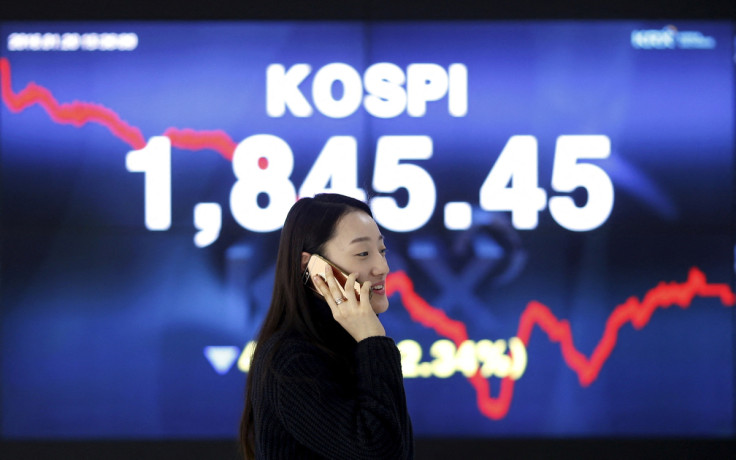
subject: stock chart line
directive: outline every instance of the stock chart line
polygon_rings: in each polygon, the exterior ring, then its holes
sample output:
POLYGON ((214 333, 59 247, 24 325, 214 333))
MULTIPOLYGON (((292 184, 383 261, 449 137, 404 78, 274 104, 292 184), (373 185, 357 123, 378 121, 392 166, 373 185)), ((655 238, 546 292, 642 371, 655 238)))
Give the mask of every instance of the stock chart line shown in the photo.
MULTIPOLYGON (((542 330, 551 342, 559 343, 563 360, 578 376, 580 384, 585 387, 591 384, 596 378, 615 347, 620 329, 629 322, 637 331, 647 325, 655 311, 676 305, 686 310, 696 297, 709 298, 718 298, 725 307, 732 307, 736 301, 736 296, 727 284, 708 282, 704 273, 693 266, 685 283, 662 282, 647 292, 641 300, 633 296, 615 308, 607 319, 602 336, 589 359, 575 347, 569 321, 558 319, 546 305, 534 300, 529 302, 521 315, 516 336, 527 346, 535 326, 542 330)), ((398 293, 404 306, 413 320, 435 331, 439 335, 453 341, 458 347, 469 338, 466 327, 462 322, 451 319, 441 310, 429 304, 415 292, 413 283, 404 271, 389 274, 387 281, 387 296, 398 293)), ((477 404, 481 413, 492 420, 504 418, 508 413, 513 396, 515 380, 508 377, 502 379, 498 397, 491 397, 489 381, 482 376, 480 369, 469 380, 477 395, 477 404)))
POLYGON ((102 105, 93 103, 76 101, 70 103, 60 104, 48 89, 33 82, 28 83, 24 89, 17 93, 13 93, 11 82, 11 68, 8 58, 0 58, 0 86, 3 101, 10 111, 17 113, 37 104, 44 109, 54 123, 61 124, 70 124, 78 128, 88 123, 97 123, 109 129, 112 134, 135 149, 145 148, 146 142, 144 136, 138 128, 132 126, 123 120, 112 110, 102 105))
MULTIPOLYGON (((569 321, 558 319, 546 305, 534 300, 529 302, 520 317, 517 336, 527 346, 535 326, 544 332, 552 343, 559 343, 563 360, 578 376, 580 384, 584 387, 596 380, 603 366, 615 347, 620 329, 628 323, 640 330, 647 325, 655 311, 676 305, 683 309, 688 308, 696 297, 718 297, 724 306, 733 307, 736 297, 728 284, 708 283, 705 274, 697 268, 691 268, 686 283, 662 282, 647 292, 641 300, 631 297, 613 310, 606 322, 602 336, 589 358, 575 347, 569 321)), ((78 128, 88 123, 97 123, 107 128, 116 137, 136 149, 145 148, 146 142, 140 129, 122 120, 116 112, 100 104, 76 101, 60 104, 49 89, 32 82, 16 94, 12 90, 10 61, 6 58, 0 58, 0 85, 2 100, 11 112, 17 113, 37 104, 44 109, 52 121, 59 124, 70 124, 78 128)), ((433 330, 439 335, 453 341, 458 346, 470 338, 463 322, 448 317, 444 311, 431 305, 414 290, 413 282, 404 271, 389 274, 387 281, 387 296, 398 294, 413 321, 433 330)), ((231 162, 236 145, 230 136, 221 130, 200 131, 170 127, 164 133, 176 148, 191 150, 213 150, 231 162)), ((501 380, 498 396, 491 396, 490 381, 482 376, 479 369, 469 380, 476 393, 477 407, 483 415, 493 420, 503 419, 508 413, 513 396, 515 381, 508 377, 501 380)))
MULTIPOLYGON (((40 106, 49 116, 52 121, 58 124, 70 124, 78 128, 88 123, 94 123, 104 126, 116 137, 136 150, 144 148, 147 142, 140 129, 131 125, 112 110, 100 104, 87 102, 76 101, 69 103, 59 103, 50 90, 33 82, 29 82, 25 88, 14 94, 12 88, 12 74, 9 59, 4 57, 0 59, 0 84, 2 100, 11 112, 18 113, 34 105, 40 106)), ((162 134, 171 140, 172 147, 189 150, 213 150, 231 162, 236 144, 223 130, 199 131, 170 127, 162 134)))

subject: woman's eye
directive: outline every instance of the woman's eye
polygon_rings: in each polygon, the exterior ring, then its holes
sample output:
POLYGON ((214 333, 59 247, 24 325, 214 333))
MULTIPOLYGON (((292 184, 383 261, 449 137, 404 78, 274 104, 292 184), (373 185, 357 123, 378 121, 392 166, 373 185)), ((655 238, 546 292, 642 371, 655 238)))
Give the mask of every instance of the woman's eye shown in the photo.
POLYGON ((368 254, 368 252, 362 252, 355 255, 362 257, 366 257, 368 254))
POLYGON ((387 248, 383 248, 380 250, 381 254, 386 254, 387 250, 387 248))

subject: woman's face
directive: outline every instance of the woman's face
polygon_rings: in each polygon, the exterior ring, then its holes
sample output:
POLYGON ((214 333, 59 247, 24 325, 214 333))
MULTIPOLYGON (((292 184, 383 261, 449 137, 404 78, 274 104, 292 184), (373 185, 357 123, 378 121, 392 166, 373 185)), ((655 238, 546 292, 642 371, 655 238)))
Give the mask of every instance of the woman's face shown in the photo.
POLYGON ((361 284, 369 280, 372 284, 371 305, 375 313, 384 313, 388 307, 388 300, 386 294, 385 283, 389 268, 385 256, 386 249, 383 238, 374 220, 367 214, 361 211, 354 211, 343 215, 336 227, 334 236, 325 245, 325 257, 341 268, 347 273, 358 273, 358 280, 361 284))

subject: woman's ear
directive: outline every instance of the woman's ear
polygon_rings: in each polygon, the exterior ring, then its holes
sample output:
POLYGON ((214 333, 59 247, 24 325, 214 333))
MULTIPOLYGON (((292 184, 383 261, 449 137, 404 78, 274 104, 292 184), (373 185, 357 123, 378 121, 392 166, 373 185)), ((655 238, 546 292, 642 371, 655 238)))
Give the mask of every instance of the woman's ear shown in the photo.
POLYGON ((301 257, 301 272, 303 272, 306 270, 307 264, 311 256, 312 255, 306 252, 302 252, 301 257))

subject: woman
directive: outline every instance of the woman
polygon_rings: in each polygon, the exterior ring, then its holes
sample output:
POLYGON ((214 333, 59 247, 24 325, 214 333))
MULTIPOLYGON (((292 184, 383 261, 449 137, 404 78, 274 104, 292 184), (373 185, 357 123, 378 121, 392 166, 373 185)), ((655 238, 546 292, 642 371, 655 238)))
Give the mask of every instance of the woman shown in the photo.
POLYGON ((270 307, 257 338, 257 344, 247 381, 245 408, 241 422, 241 446, 247 459, 297 459, 320 458, 349 459, 413 459, 413 435, 405 399, 399 353, 392 339, 387 337, 377 316, 389 307, 384 283, 389 270, 386 260, 384 242, 367 204, 338 194, 322 194, 314 197, 300 199, 290 210, 281 233, 273 294, 270 307), (324 278, 311 276, 318 295, 303 277, 311 254, 321 255, 349 274, 343 296, 331 271, 327 270, 324 278), (357 279, 361 286, 358 300, 352 287, 357 279))

